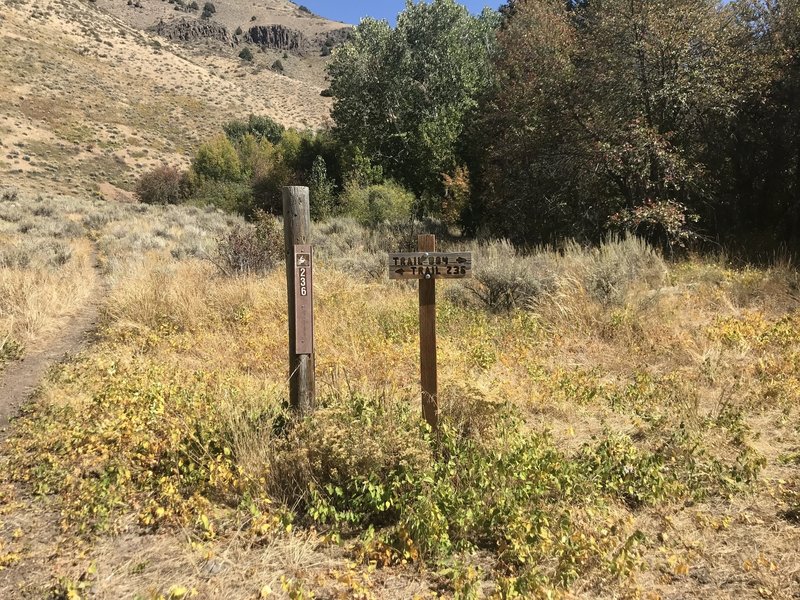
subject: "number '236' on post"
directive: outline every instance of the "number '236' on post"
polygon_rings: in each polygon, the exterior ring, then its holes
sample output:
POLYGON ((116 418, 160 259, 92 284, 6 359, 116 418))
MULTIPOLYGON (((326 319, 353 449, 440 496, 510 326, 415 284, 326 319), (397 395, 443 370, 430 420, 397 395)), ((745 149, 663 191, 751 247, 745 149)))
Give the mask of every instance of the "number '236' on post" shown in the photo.
POLYGON ((314 345, 313 302, 313 266, 312 247, 308 245, 294 245, 295 289, 295 317, 296 331, 295 354, 312 354, 314 345))

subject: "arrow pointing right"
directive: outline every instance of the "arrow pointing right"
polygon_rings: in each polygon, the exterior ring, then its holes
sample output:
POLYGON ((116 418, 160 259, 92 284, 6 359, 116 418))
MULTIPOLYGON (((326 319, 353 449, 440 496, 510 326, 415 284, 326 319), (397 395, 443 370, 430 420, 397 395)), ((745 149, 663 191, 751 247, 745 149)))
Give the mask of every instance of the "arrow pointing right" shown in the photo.
POLYGON ((462 264, 467 262, 467 259, 466 259, 462 257, 458 257, 456 261, 457 263, 462 264))

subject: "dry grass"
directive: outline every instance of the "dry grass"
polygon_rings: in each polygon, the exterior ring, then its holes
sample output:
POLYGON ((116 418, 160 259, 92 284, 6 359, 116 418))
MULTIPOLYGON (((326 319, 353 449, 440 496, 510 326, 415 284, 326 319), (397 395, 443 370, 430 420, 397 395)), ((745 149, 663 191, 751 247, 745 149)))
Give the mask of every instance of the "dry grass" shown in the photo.
MULTIPOLYGON (((501 313, 445 300, 438 306, 441 405, 464 429, 488 427, 492 412, 510 404, 523 418, 526 431, 549 431, 553 446, 570 462, 613 433, 626 434, 641 454, 651 452, 687 474, 683 482, 692 493, 637 505, 611 500, 594 520, 576 513, 576 534, 597 535, 610 522, 621 539, 642 533, 623 575, 588 566, 569 587, 555 590, 555 595, 590 598, 795 598, 800 581, 800 528, 786 513, 800 502, 800 353, 798 277, 792 266, 737 270, 713 260, 668 265, 637 241, 610 242, 595 252, 577 248, 517 257, 521 271, 544 282, 524 308, 501 313)), ((132 492, 111 513, 112 536, 91 537, 79 548, 65 539, 49 568, 31 569, 52 548, 27 541, 33 530, 13 537, 22 510, 34 515, 43 503, 12 505, 39 479, 34 452, 73 466, 71 455, 60 454, 52 439, 75 439, 85 473, 102 468, 114 428, 126 431, 112 453, 139 452, 130 440, 151 440, 136 407, 157 388, 171 390, 158 422, 176 422, 176 437, 210 426, 231 445, 237 471, 258 499, 292 497, 287 478, 275 476, 295 464, 283 452, 273 427, 283 416, 282 399, 287 397, 285 283, 281 268, 265 277, 225 278, 203 255, 228 224, 223 216, 195 209, 112 206, 107 213, 88 203, 84 222, 98 241, 102 263, 113 283, 104 310, 106 326, 101 340, 92 350, 45 385, 37 408, 17 426, 22 434, 7 448, 14 474, 28 473, 31 481, 6 484, 2 552, 19 554, 7 563, 5 593, 79 584, 92 563, 97 573, 85 575, 87 598, 168 596, 171 586, 184 586, 207 598, 254 598, 266 585, 275 597, 353 597, 370 598, 451 597, 473 567, 484 597, 509 597, 496 590, 506 574, 489 552, 461 555, 449 561, 377 569, 359 561, 359 544, 336 545, 309 528, 288 533, 282 515, 294 505, 251 512, 218 497, 183 499, 155 536, 141 519, 164 492, 160 486, 132 492), (115 399, 101 416, 110 425, 90 445, 80 439, 80 418, 105 398, 115 399), (183 412, 183 390, 191 389, 199 400, 183 412), (447 566, 455 576, 437 574, 447 566)), ((417 298, 413 285, 370 279, 336 263, 337 247, 371 255, 373 240, 358 246, 352 224, 321 229, 322 260, 315 278, 318 392, 333 408, 321 412, 315 434, 326 444, 330 411, 349 398, 372 398, 390 411, 417 410, 417 298)), ((378 421, 363 435, 341 430, 335 451, 351 457, 346 467, 358 471, 361 458, 381 461, 381 451, 401 443, 378 421)), ((56 507, 74 507, 72 483, 52 482, 63 497, 45 496, 56 507)), ((444 296, 462 298, 461 283, 444 283, 444 296)), ((75 514, 64 508, 64 525, 74 532, 75 514)), ((510 252, 500 247, 483 254, 510 252)), ((218 482, 231 475, 220 469, 218 482)))
POLYGON ((74 221, 60 220, 53 202, 40 199, 33 202, 14 201, 0 202, 0 297, 0 358, 11 353, 13 347, 18 350, 13 355, 19 355, 21 348, 35 346, 58 329, 64 321, 83 305, 92 291, 96 277, 93 266, 94 254, 92 244, 86 239, 81 239, 82 228, 74 221))
POLYGON ((59 330, 70 316, 82 308, 101 282, 114 286, 120 276, 125 278, 145 261, 165 255, 171 258, 204 257, 216 247, 216 239, 229 225, 241 221, 212 210, 160 207, 152 208, 95 200, 91 201, 65 196, 48 197, 8 192, 6 201, 0 201, 0 358, 22 358, 25 348, 34 349, 59 330))

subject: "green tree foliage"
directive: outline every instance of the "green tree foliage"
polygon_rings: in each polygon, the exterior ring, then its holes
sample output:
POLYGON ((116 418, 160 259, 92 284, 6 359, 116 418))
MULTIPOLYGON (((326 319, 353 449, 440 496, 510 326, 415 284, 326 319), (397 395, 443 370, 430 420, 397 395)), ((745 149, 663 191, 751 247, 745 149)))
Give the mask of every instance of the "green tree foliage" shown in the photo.
POLYGON ((239 181, 242 176, 241 162, 236 149, 229 139, 225 135, 220 135, 200 146, 192 163, 192 170, 200 177, 220 181, 239 181))
POLYGON ((237 143, 245 134, 250 134, 257 138, 264 138, 273 144, 277 144, 283 136, 286 128, 269 117, 265 116, 260 116, 251 114, 247 121, 235 120, 230 122, 222 127, 228 137, 233 143, 237 143))
POLYGON ((302 144, 302 135, 291 129, 286 131, 279 142, 275 145, 273 154, 266 170, 253 177, 252 186, 255 206, 268 213, 276 215, 282 214, 282 187, 296 185, 303 180, 296 167, 302 144))
POLYGON ((407 3, 393 30, 386 21, 366 19, 359 25, 351 39, 338 49, 328 68, 334 100, 333 117, 336 123, 336 134, 344 145, 357 147, 390 176, 399 180, 419 194, 426 192, 438 196, 442 190, 441 174, 453 172, 458 165, 459 142, 466 123, 477 107, 479 95, 487 89, 497 15, 489 10, 480 17, 473 17, 464 7, 452 0, 434 0, 430 3, 407 3))
POLYGON ((721 224, 749 246, 772 248, 785 243, 800 249, 800 0, 740 0, 733 5, 738 17, 749 29, 762 59, 767 67, 768 83, 764 94, 752 99, 744 106, 730 139, 731 172, 730 188, 725 199, 729 210, 721 224))
POLYGON ((346 175, 348 182, 354 183, 363 187, 368 185, 381 183, 384 179, 384 173, 383 168, 379 165, 375 165, 371 159, 357 146, 351 146, 345 149, 342 158, 342 170, 346 175))
POLYGON ((276 147, 266 139, 257 137, 249 133, 247 133, 234 144, 240 161, 243 178, 249 181, 262 175, 270 170, 277 157, 276 147))
POLYGON ((323 157, 318 155, 314 161, 309 180, 309 187, 312 218, 317 219, 323 219, 331 216, 334 206, 334 183, 328 178, 326 163, 323 157))
POLYGON ((482 217, 498 230, 519 240, 540 241, 569 235, 597 239, 605 229, 635 213, 647 217, 629 222, 647 223, 646 231, 663 243, 682 243, 693 214, 700 214, 706 223, 714 222, 726 162, 719 154, 743 103, 758 95, 758 62, 750 34, 731 8, 720 7, 715 0, 601 0, 584 3, 566 3, 561 0, 516 0, 501 32, 496 90, 487 103, 477 134, 486 143, 478 184, 482 192, 482 217), (657 222, 663 215, 669 222, 657 222))
POLYGON ((235 120, 224 125, 225 135, 217 136, 199 148, 193 161, 190 185, 194 199, 199 202, 205 202, 251 217, 259 210, 275 215, 282 214, 281 187, 307 183, 311 189, 314 218, 324 218, 330 214, 335 204, 334 190, 342 187, 341 153, 335 138, 327 131, 319 132, 288 130, 268 117, 251 115, 247 121, 235 120))
POLYGON ((245 181, 221 181, 199 177, 191 171, 188 176, 190 195, 187 201, 200 206, 212 206, 227 212, 241 214, 249 218, 254 214, 253 195, 249 183, 245 181))
POLYGON ((390 181, 382 184, 365 186, 364 187, 353 184, 347 186, 341 199, 343 211, 353 217, 365 226, 376 226, 386 223, 397 223, 411 219, 416 196, 398 184, 390 181))

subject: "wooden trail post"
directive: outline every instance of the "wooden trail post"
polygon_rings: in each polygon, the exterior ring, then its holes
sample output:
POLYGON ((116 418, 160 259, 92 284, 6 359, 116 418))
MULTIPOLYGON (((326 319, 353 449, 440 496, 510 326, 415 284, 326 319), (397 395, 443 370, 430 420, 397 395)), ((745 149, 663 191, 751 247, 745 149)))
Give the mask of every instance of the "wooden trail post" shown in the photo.
MULTIPOLYGON (((422 409, 424 417, 435 432, 438 428, 439 421, 436 332, 436 295, 435 280, 433 276, 419 280, 419 315, 420 337, 420 362, 422 401, 422 409)), ((431 234, 418 235, 418 251, 423 252, 435 252, 436 248, 435 236, 431 234)))
POLYGON ((436 240, 434 235, 426 234, 418 236, 418 253, 390 253, 388 259, 389 279, 419 279, 420 359, 420 375, 423 416, 434 431, 438 430, 439 424, 437 362, 436 329, 436 279, 450 279, 472 277, 472 258, 470 252, 436 253, 436 240))
POLYGON ((308 412, 314 408, 315 398, 315 369, 313 323, 313 254, 310 242, 310 210, 309 187, 284 187, 282 191, 283 203, 285 253, 286 264, 288 304, 290 405, 293 410, 302 413, 308 412))

